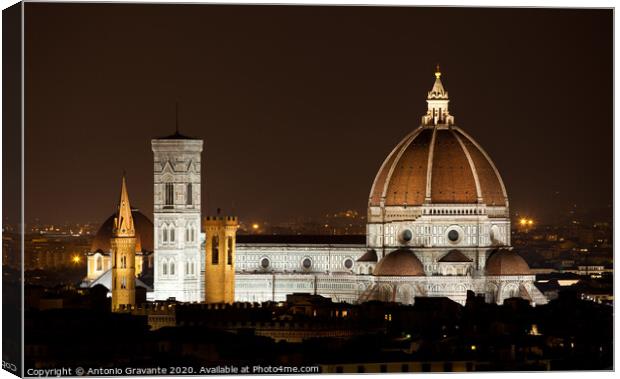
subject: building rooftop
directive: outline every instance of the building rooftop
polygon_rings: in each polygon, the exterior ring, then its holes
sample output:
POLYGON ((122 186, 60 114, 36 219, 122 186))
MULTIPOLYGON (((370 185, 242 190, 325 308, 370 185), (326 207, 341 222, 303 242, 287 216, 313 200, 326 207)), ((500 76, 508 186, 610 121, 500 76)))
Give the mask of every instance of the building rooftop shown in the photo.
POLYGON ((366 241, 366 235, 241 235, 241 234, 236 237, 237 244, 305 244, 328 245, 365 245, 366 241))

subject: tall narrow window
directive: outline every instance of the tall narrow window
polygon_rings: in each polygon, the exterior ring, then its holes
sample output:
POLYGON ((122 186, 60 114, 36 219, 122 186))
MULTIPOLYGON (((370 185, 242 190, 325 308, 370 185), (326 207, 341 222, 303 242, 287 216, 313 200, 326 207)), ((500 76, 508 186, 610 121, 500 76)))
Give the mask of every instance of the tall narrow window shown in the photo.
POLYGON ((170 275, 175 275, 175 264, 176 263, 172 262, 170 264, 170 275))
POLYGON ((188 226, 185 231, 186 232, 185 235, 185 241, 188 242, 190 241, 189 228, 188 226))
POLYGON ((173 183, 165 183, 165 205, 168 206, 172 206, 174 203, 174 187, 173 183))
POLYGON ((168 240, 168 231, 166 227, 164 227, 162 231, 163 237, 163 242, 167 242, 168 240))
POLYGON ((228 237, 227 240, 227 263, 228 265, 232 265, 232 261, 233 257, 232 256, 233 246, 233 241, 232 237, 228 237))
POLYGON ((103 268, 103 258, 101 257, 97 257, 96 264, 96 269, 97 271, 101 271, 103 268))
POLYGON ((193 260, 191 263, 191 274, 194 275, 195 273, 195 266, 193 260))
POLYGON ((195 241, 195 230, 192 226, 191 231, 191 240, 192 242, 195 241))
POLYGON ((166 262, 164 262, 162 268, 162 273, 163 275, 167 275, 168 273, 168 266, 166 262))
POLYGON ((175 241, 175 228, 171 228, 170 231, 170 241, 173 242, 175 241))
POLYGON ((188 183, 187 186, 186 203, 187 205, 191 205, 193 204, 192 191, 192 183, 188 183))
POLYGON ((219 240, 218 236, 213 236, 212 239, 212 264, 218 264, 219 262, 219 240))
POLYGON ((126 278, 127 277, 123 276, 121 278, 121 284, 120 288, 123 289, 127 288, 126 287, 126 278))

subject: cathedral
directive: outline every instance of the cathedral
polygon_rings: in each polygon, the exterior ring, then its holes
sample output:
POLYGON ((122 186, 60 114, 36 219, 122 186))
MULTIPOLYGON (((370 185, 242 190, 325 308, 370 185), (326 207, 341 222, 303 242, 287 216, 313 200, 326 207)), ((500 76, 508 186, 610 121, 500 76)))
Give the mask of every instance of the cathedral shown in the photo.
MULTIPOLYGON (((446 297, 464 305, 468 290, 485 297, 487 302, 501 304, 506 298, 520 297, 534 305, 548 302, 534 284, 535 278, 525 261, 510 246, 510 224, 508 195, 500 174, 490 157, 477 142, 455 123, 455 118, 449 111, 449 98, 437 67, 434 83, 427 95, 427 112, 421 118, 420 126, 404 137, 389 154, 379 168, 369 193, 366 242, 327 236, 323 239, 279 236, 236 242, 237 218, 220 216, 206 218, 201 226, 200 202, 202 141, 178 134, 152 140, 154 159, 154 224, 136 210, 132 211, 135 233, 135 285, 147 288, 147 300, 165 300, 171 298, 184 302, 283 301, 290 293, 314 293, 339 301, 354 303, 375 300, 413 304, 416 297, 446 297)), ((113 239, 108 219, 98 232, 88 257, 88 273, 82 285, 102 284, 108 288, 110 245, 103 241, 113 239)))

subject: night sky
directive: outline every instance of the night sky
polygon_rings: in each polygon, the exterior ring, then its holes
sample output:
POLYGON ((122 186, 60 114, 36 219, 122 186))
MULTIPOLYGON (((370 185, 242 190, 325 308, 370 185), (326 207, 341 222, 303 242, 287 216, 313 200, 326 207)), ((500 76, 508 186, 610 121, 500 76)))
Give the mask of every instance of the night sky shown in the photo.
POLYGON ((26 176, 26 222, 102 222, 117 205, 122 172, 126 169, 130 201, 151 218, 153 198, 151 138, 175 132, 175 102, 179 101, 181 133, 205 140, 202 162, 203 216, 220 208, 245 220, 281 221, 348 209, 365 212, 371 184, 384 158, 407 133, 417 127, 426 109, 426 94, 433 84, 435 64, 440 63, 455 123, 475 138, 492 157, 506 185, 512 211, 549 221, 575 204, 581 209, 609 207, 613 194, 613 133, 612 10, 477 9, 453 8, 79 4, 26 4, 25 24, 26 176))

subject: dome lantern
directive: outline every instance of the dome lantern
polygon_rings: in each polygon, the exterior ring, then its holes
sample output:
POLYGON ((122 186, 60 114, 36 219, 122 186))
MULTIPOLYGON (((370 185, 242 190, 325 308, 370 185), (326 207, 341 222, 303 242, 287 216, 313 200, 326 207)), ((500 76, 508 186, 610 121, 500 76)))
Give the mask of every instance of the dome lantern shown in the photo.
POLYGON ((422 125, 424 126, 433 127, 439 125, 454 125, 454 117, 449 114, 448 108, 449 100, 448 93, 444 88, 441 79, 441 71, 438 63, 435 73, 435 81, 431 91, 428 92, 427 101, 428 107, 427 114, 422 117, 422 125))

